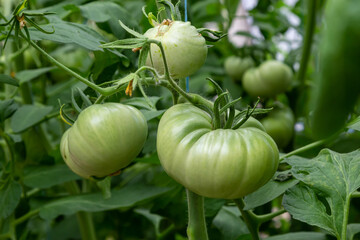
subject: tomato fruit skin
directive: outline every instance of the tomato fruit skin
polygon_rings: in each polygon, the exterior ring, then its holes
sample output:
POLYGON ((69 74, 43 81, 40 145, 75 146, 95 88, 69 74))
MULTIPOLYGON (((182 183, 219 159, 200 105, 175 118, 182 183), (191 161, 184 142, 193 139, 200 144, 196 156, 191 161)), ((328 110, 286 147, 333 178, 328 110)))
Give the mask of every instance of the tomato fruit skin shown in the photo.
POLYGON ((140 152, 146 140, 148 129, 146 119, 140 111, 133 107, 117 103, 94 104, 82 111, 73 126, 66 131, 61 140, 60 148, 63 159, 72 171, 85 178, 96 177, 100 178, 110 175, 127 166, 140 152))
MULTIPOLYGON (((207 55, 207 48, 205 40, 197 31, 195 27, 190 24, 190 22, 174 21, 170 21, 170 23, 164 23, 157 26, 146 31, 144 35, 150 39, 160 40, 164 49, 167 63, 171 77, 175 78, 175 79, 187 77, 197 71, 205 62, 207 55)), ((164 74, 164 65, 161 51, 157 45, 151 43, 151 48, 146 63, 149 67, 154 67, 160 74, 164 74)))
POLYGON ((242 58, 235 56, 231 56, 225 59, 224 65, 225 71, 231 78, 237 82, 240 82, 242 78, 244 73, 255 65, 254 61, 250 57, 242 58))
POLYGON ((266 131, 275 141, 279 148, 283 148, 287 146, 293 137, 295 120, 294 114, 290 108, 282 108, 280 109, 276 109, 269 113, 269 115, 262 119, 261 118, 261 122, 264 127, 266 131))
POLYGON ((235 199, 246 195, 254 191, 266 183, 274 174, 277 169, 279 161, 279 153, 276 144, 273 140, 262 128, 260 123, 253 123, 258 120, 252 119, 248 125, 235 130, 229 129, 220 129, 212 130, 211 118, 207 113, 192 105, 188 104, 178 104, 167 110, 161 119, 158 127, 157 146, 158 155, 161 163, 168 175, 190 190, 200 195, 212 198, 235 199), (258 126, 262 129, 255 128, 258 126))
POLYGON ((292 70, 285 64, 279 61, 273 60, 269 60, 264 62, 257 68, 252 68, 245 72, 243 79, 243 86, 245 90, 248 94, 252 96, 269 97, 273 97, 288 90, 291 85, 293 76, 292 70))

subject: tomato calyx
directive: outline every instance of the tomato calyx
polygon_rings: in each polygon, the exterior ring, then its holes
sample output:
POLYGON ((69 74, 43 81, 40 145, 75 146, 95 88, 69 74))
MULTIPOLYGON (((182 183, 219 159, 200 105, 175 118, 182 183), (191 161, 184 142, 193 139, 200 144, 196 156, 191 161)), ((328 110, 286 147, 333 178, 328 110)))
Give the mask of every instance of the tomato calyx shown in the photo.
POLYGON ((271 111, 272 108, 263 109, 257 107, 260 101, 260 97, 256 102, 253 107, 248 106, 248 108, 236 113, 235 108, 235 104, 239 102, 242 98, 241 97, 237 99, 233 100, 231 95, 228 91, 224 91, 215 81, 210 78, 206 78, 211 82, 215 88, 218 96, 213 105, 212 110, 212 114, 210 114, 212 118, 212 123, 213 129, 217 129, 221 128, 226 129, 237 129, 241 127, 251 116, 259 114, 263 114, 271 111))

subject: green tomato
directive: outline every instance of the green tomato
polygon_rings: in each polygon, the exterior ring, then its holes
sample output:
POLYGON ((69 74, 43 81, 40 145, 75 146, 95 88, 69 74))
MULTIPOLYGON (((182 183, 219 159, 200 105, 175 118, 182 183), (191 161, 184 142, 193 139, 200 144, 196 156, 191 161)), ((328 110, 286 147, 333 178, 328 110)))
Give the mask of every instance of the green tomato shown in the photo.
POLYGON ((259 67, 250 69, 245 72, 243 79, 243 86, 245 90, 248 94, 253 96, 268 97, 272 97, 284 92, 288 90, 291 85, 293 76, 292 70, 285 64, 281 62, 274 60, 270 60, 262 63, 259 67))
POLYGON ((243 58, 242 58, 234 56, 231 56, 227 58, 224 63, 224 67, 226 72, 230 77, 236 81, 241 81, 243 75, 246 71, 247 70, 255 66, 253 59, 249 57, 243 58))
POLYGON ((101 178, 112 174, 127 166, 140 152, 146 140, 148 131, 146 119, 140 111, 133 107, 117 103, 94 104, 82 111, 73 126, 66 131, 62 137, 60 146, 62 157, 71 170, 77 174, 85 178, 96 177, 101 178))
POLYGON ((294 130, 295 118, 290 108, 285 108, 281 109, 276 109, 269 113, 269 115, 261 120, 262 125, 265 127, 266 131, 275 141, 279 148, 283 148, 288 145, 293 136, 294 130))
POLYGON ((248 124, 245 123, 241 128, 235 130, 229 129, 219 129, 213 130, 211 117, 204 111, 190 104, 178 104, 167 110, 161 119, 158 127, 157 146, 158 155, 161 163, 168 175, 190 190, 200 195, 213 198, 234 199, 242 197, 258 189, 271 179, 277 169, 279 161, 279 153, 276 144, 270 136, 264 131, 260 123, 254 119, 249 120, 248 124))
MULTIPOLYGON (((150 39, 154 39, 161 42, 165 52, 165 55, 170 74, 175 79, 187 77, 197 71, 205 62, 207 54, 207 48, 205 40, 197 31, 195 27, 190 24, 190 22, 174 21, 169 20, 155 27, 148 30, 144 35, 150 39)), ((147 61, 147 65, 155 68, 160 74, 164 74, 164 65, 161 51, 157 45, 151 43, 151 49, 147 61)))

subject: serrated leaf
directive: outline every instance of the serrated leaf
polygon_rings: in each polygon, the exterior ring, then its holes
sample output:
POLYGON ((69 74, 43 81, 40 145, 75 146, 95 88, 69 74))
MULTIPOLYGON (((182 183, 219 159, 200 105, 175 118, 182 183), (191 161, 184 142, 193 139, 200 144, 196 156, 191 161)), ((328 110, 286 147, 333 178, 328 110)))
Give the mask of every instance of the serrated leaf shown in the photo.
POLYGON ((19 85, 19 83, 14 79, 8 75, 4 74, 0 74, 0 83, 3 83, 11 85, 18 87, 19 85))
POLYGON ((306 159, 295 156, 289 158, 287 161, 292 167, 291 171, 294 177, 306 184, 309 187, 299 186, 292 187, 285 195, 284 200, 284 206, 294 218, 306 222, 310 224, 320 226, 333 233, 336 237, 341 238, 344 233, 343 224, 345 215, 344 212, 348 210, 351 194, 357 190, 360 186, 360 150, 355 151, 343 154, 326 149, 320 152, 318 156, 311 160, 306 159), (315 209, 311 210, 309 206, 313 206, 323 211, 320 217, 313 216, 315 209), (326 201, 329 208, 329 214, 325 211, 326 207, 322 201, 326 201))
POLYGON ((17 110, 18 106, 13 99, 8 99, 10 100, 5 100, 1 101, 0 99, 0 122, 2 122, 8 118, 17 110))
POLYGON ((21 185, 17 182, 12 179, 8 179, 3 185, 0 185, 0 219, 2 219, 6 218, 11 215, 19 203, 22 191, 21 185))
POLYGON ((114 48, 124 49, 128 49, 139 48, 146 44, 147 40, 143 38, 127 38, 129 39, 124 39, 116 40, 116 41, 104 44, 101 45, 102 48, 109 48, 116 49, 114 48))
POLYGON ((45 219, 49 220, 55 218, 60 215, 70 215, 79 211, 94 212, 123 208, 127 208, 135 206, 147 200, 150 200, 172 190, 172 188, 160 187, 142 184, 129 184, 120 189, 114 190, 113 189, 111 198, 107 199, 103 199, 102 193, 95 193, 80 195, 65 197, 45 205, 40 210, 40 216, 45 219))
POLYGON ((326 211, 326 207, 322 201, 320 201, 317 195, 314 190, 303 184, 299 184, 289 189, 283 199, 283 206, 292 216, 294 218, 307 223, 313 225, 320 227, 326 230, 335 235, 336 233, 333 229, 333 221, 330 215, 328 215, 326 211))
POLYGON ((40 122, 50 113, 53 108, 50 106, 44 106, 28 105, 24 105, 19 108, 13 115, 11 119, 11 123, 10 125, 12 129, 15 133, 19 133, 24 131, 29 128, 39 123, 40 122))
POLYGON ((299 181, 293 178, 291 178, 285 181, 278 181, 274 180, 275 178, 281 174, 284 174, 284 172, 277 172, 274 178, 267 183, 256 191, 248 195, 244 198, 245 205, 244 210, 248 210, 253 209, 266 203, 274 199, 282 194, 288 189, 292 187, 298 183, 299 181))
POLYGON ((291 233, 273 236, 264 239, 267 240, 290 240, 288 239, 295 240, 302 240, 306 239, 311 240, 327 240, 326 234, 318 232, 294 232, 296 233, 291 233))
POLYGON ((46 166, 32 167, 25 170, 24 183, 26 186, 34 188, 49 188, 56 185, 75 180, 80 179, 80 177, 72 172, 65 164, 60 164, 58 165, 50 166, 46 166))
POLYGON ((48 67, 44 68, 40 68, 36 69, 25 70, 18 72, 17 73, 15 77, 20 80, 20 85, 26 82, 28 82, 56 68, 54 67, 48 67))

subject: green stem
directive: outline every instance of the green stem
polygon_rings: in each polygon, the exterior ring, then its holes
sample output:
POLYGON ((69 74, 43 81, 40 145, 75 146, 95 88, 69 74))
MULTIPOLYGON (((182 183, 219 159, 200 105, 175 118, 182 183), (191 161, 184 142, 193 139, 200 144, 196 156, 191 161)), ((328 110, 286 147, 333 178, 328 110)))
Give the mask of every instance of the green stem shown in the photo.
MULTIPOLYGON (((77 218, 82 238, 82 239, 91 240, 96 240, 96 237, 94 225, 92 219, 91 213, 81 211, 76 213, 77 218)), ((74 181, 73 181, 66 184, 67 189, 70 194, 77 195, 81 193, 80 189, 76 182, 74 181)), ((84 190, 87 191, 87 183, 84 183, 84 190)))
POLYGON ((284 159, 293 155, 295 155, 309 150, 322 145, 332 140, 333 138, 334 137, 329 137, 331 138, 322 139, 299 148, 292 151, 288 153, 281 156, 280 161, 280 162, 284 160, 284 159))
POLYGON ((268 221, 272 220, 273 218, 282 214, 286 212, 286 210, 284 209, 280 209, 282 210, 278 210, 278 211, 267 214, 261 215, 257 215, 255 216, 258 222, 261 224, 268 221))
POLYGON ((301 87, 304 87, 305 83, 305 77, 309 59, 311 51, 311 47, 314 33, 316 24, 317 0, 308 0, 307 3, 307 21, 305 29, 304 43, 303 48, 299 71, 297 77, 298 81, 301 83, 301 87))
POLYGON ((238 207, 240 211, 245 223, 247 226, 249 230, 253 240, 260 240, 258 232, 259 232, 259 228, 260 224, 258 220, 256 215, 251 211, 247 210, 244 210, 244 206, 245 206, 244 202, 242 198, 238 199, 235 199, 233 200, 238 207))
POLYGON ((15 161, 14 154, 15 152, 14 143, 8 134, 1 128, 0 129, 0 135, 5 141, 7 147, 8 153, 8 162, 10 162, 11 172, 13 174, 15 174, 15 161))
POLYGON ((351 198, 360 198, 360 192, 358 191, 355 192, 351 194, 351 198))
POLYGON ((188 224, 187 233, 189 240, 207 240, 208 238, 204 212, 204 198, 201 196, 194 193, 187 189, 188 209, 189 219, 188 224))
POLYGON ((344 213, 343 220, 342 230, 341 239, 346 239, 347 229, 348 219, 349 215, 350 203, 351 197, 347 197, 345 203, 344 213))
POLYGON ((73 71, 61 63, 51 56, 39 46, 34 42, 31 40, 26 38, 22 32, 21 34, 25 40, 26 39, 29 43, 32 46, 47 58, 48 60, 59 68, 65 71, 85 84, 89 87, 103 95, 108 96, 114 94, 117 90, 116 88, 112 87, 102 88, 93 83, 87 79, 83 77, 77 73, 73 71))
POLYGON ((36 215, 39 213, 40 209, 36 209, 31 211, 30 211, 24 215, 19 218, 18 218, 12 223, 15 225, 17 225, 36 215))

